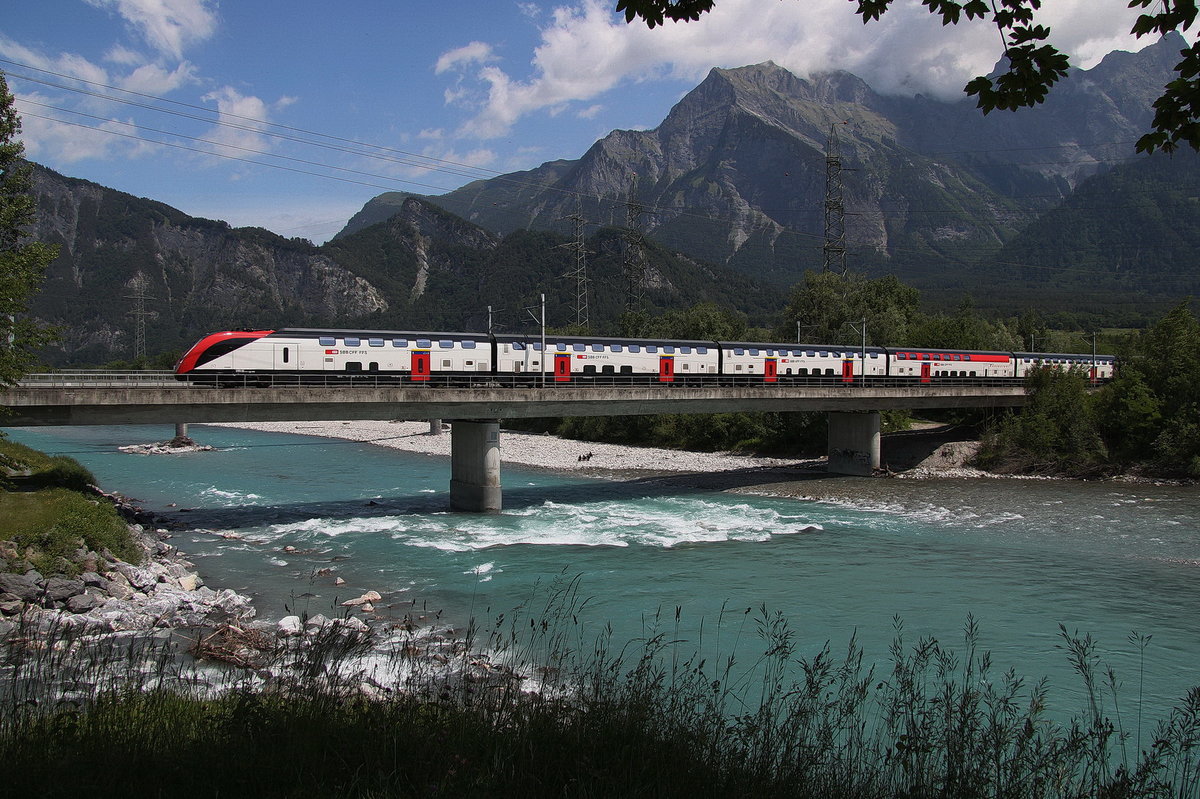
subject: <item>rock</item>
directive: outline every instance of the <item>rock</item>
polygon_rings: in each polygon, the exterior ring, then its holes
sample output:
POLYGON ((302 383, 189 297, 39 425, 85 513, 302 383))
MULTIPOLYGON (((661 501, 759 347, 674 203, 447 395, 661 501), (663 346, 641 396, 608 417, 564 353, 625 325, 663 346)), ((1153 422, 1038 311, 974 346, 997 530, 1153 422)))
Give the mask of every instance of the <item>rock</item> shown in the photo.
POLYGON ((340 576, 335 578, 334 585, 339 586, 346 584, 346 580, 340 576))
POLYGON ((52 577, 45 582, 45 600, 51 602, 63 602, 84 592, 85 586, 83 582, 59 577, 52 577))
POLYGON ((379 593, 373 590, 370 590, 363 595, 363 598, 370 602, 380 601, 382 597, 379 593))
POLYGON ((91 594, 86 593, 82 593, 70 597, 66 602, 66 609, 73 613, 84 613, 102 605, 103 601, 91 594))
POLYGON ((304 631, 304 627, 299 616, 293 615, 282 617, 277 624, 277 634, 283 636, 296 636, 301 635, 304 631))
MULTIPOLYGON (((0 614, 7 616, 16 615, 23 609, 25 605, 23 601, 18 598, 6 599, 0 597, 0 614)), ((12 596, 11 594, 6 596, 12 596)))
POLYGON ((94 571, 85 571, 79 578, 85 586, 106 589, 111 582, 94 571))
POLYGON ((24 602, 36 602, 41 598, 43 589, 38 580, 30 575, 36 575, 40 577, 39 573, 32 571, 24 575, 8 574, 0 574, 0 592, 14 595, 24 602))
POLYGON ((360 610, 364 613, 374 613, 374 605, 370 602, 366 602, 361 605, 360 610))
POLYGON ((309 617, 305 624, 306 631, 307 630, 311 629, 316 630, 322 629, 331 623, 330 619, 322 614, 319 614, 309 617))
POLYGON ((189 574, 179 578, 179 584, 182 589, 186 591, 194 591, 202 585, 202 580, 197 574, 189 574))
POLYGON ((126 563, 118 563, 113 566, 113 571, 123 576, 133 588, 143 591, 153 588, 158 582, 158 577, 153 571, 136 567, 126 563))

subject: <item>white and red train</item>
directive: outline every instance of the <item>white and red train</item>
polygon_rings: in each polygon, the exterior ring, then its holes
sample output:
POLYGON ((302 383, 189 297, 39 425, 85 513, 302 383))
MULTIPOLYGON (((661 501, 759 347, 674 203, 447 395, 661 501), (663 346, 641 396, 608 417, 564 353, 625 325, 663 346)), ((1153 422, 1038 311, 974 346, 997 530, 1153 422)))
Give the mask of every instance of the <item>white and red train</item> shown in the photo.
POLYGON ((1094 383, 1112 379, 1116 360, 1110 355, 983 351, 940 348, 874 347, 772 343, 633 339, 547 335, 544 352, 540 335, 314 329, 220 331, 204 337, 186 352, 174 370, 178 380, 219 385, 239 385, 287 382, 303 383, 356 382, 363 379, 445 385, 489 384, 514 385, 589 383, 647 383, 676 385, 792 383, 841 383, 902 381, 912 383, 1022 380, 1030 369, 1040 366, 1082 369, 1094 383))

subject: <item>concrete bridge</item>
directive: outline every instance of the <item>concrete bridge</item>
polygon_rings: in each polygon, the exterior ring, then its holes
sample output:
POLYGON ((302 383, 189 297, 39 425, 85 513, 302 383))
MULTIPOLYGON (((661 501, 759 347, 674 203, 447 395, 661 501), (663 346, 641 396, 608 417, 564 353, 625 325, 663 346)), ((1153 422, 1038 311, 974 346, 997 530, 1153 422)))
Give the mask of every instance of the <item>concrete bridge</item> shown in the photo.
POLYGON ((1021 383, 947 378, 934 383, 901 385, 857 378, 853 384, 804 383, 719 386, 553 383, 543 386, 504 387, 482 378, 476 385, 396 384, 369 378, 323 385, 248 385, 231 389, 176 383, 169 373, 136 373, 67 373, 29 376, 17 387, 0 388, 0 405, 11 412, 0 418, 0 426, 135 424, 173 424, 252 421, 451 420, 451 507, 456 510, 499 512, 502 502, 499 425, 502 420, 537 417, 639 415, 663 413, 714 413, 744 411, 817 411, 829 413, 829 470, 836 473, 868 475, 880 466, 880 409, 1014 407, 1026 402, 1021 383))

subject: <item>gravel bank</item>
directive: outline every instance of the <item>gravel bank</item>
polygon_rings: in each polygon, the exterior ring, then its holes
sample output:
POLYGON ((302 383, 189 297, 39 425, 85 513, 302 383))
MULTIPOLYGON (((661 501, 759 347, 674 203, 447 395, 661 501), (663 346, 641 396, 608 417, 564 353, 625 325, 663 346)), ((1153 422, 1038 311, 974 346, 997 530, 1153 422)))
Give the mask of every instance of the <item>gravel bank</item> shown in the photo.
MULTIPOLYGON (((549 436, 502 430, 500 440, 503 464, 515 464, 589 476, 600 477, 783 468, 808 464, 812 462, 721 453, 702 453, 579 441, 549 436)), ((428 422, 355 421, 351 422, 283 422, 237 423, 215 425, 262 431, 300 434, 365 442, 406 451, 449 457, 451 442, 449 429, 439 435, 431 434, 428 422)))

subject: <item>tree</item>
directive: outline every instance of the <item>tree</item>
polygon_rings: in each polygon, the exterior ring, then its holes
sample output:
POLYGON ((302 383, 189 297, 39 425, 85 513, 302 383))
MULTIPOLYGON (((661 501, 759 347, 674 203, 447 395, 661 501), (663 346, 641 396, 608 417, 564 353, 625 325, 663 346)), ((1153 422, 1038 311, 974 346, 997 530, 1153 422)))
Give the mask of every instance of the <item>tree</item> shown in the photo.
POLYGON ((884 346, 902 342, 907 338, 909 326, 917 316, 919 292, 891 275, 871 280, 858 273, 813 272, 806 271, 804 282, 793 286, 784 315, 783 325, 775 334, 782 340, 789 340, 798 333, 802 341, 810 343, 855 345, 861 341, 861 328, 855 329, 866 319, 868 344, 884 346))
MULTIPOLYGON (((1036 22, 1043 0, 921 0, 931 14, 941 17, 943 25, 958 24, 963 18, 991 20, 1002 36, 1009 68, 994 78, 979 76, 966 83, 964 92, 978 98, 978 106, 986 114, 994 110, 1014 110, 1042 103, 1051 87, 1068 73, 1069 58, 1049 42, 1050 28, 1036 22)), ((1137 143, 1138 152, 1172 151, 1180 141, 1200 151, 1200 41, 1180 51, 1181 60, 1173 69, 1179 77, 1169 83, 1154 104, 1152 131, 1142 136, 1137 143)), ((1129 0, 1129 8, 1156 8, 1156 13, 1145 13, 1138 17, 1131 32, 1139 37, 1188 30, 1197 18, 1197 0, 1129 0)), ((671 21, 694 21, 713 8, 716 0, 618 0, 616 10, 625 14, 628 23, 639 17, 651 28, 671 21)), ((891 7, 893 0, 858 0, 857 14, 867 23, 878 19, 891 7)))
POLYGON ((33 351, 50 339, 47 332, 23 317, 28 297, 39 285, 47 266, 57 255, 58 248, 29 240, 28 231, 34 220, 35 204, 30 192, 31 166, 23 160, 24 147, 16 138, 22 127, 4 76, 0 72, 0 384, 13 384, 33 358, 33 351))

